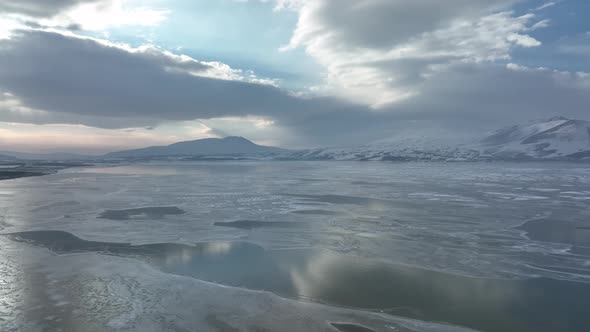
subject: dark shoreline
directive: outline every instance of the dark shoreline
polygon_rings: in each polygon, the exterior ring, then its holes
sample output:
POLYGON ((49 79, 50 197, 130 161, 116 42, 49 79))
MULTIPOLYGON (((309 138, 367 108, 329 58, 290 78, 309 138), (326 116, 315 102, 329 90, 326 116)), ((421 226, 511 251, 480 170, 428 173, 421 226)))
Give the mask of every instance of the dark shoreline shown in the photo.
POLYGON ((20 170, 16 171, 9 171, 1 170, 0 173, 0 181, 3 180, 8 180, 21 178, 28 177, 33 177, 46 175, 51 173, 40 172, 34 171, 24 171, 20 170))
POLYGON ((53 174, 61 170, 73 167, 78 167, 93 166, 89 164, 76 162, 59 162, 37 161, 29 162, 16 161, 12 162, 6 162, 0 163, 0 166, 13 166, 15 167, 0 168, 0 181, 5 180, 9 180, 21 178, 43 176, 53 174))

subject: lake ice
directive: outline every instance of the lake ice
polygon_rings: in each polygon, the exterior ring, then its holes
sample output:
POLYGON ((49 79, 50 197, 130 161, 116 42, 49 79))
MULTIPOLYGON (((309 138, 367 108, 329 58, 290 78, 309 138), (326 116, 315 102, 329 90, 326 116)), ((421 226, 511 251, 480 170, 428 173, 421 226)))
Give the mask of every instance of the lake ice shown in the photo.
POLYGON ((485 331, 577 331, 590 324, 583 311, 590 302, 590 263, 590 168, 581 163, 422 163, 304 162, 244 162, 169 162, 69 169, 49 176, 0 181, 0 229, 0 246, 0 330, 175 331, 335 331, 354 328, 378 331, 462 331, 462 327, 485 331))

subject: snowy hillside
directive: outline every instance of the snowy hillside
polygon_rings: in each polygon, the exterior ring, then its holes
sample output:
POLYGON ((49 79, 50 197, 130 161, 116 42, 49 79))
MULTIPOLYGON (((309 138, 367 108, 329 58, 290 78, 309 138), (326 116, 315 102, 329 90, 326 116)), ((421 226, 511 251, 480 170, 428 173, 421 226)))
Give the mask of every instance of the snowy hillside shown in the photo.
POLYGON ((485 137, 478 146, 474 147, 481 151, 483 156, 489 156, 494 158, 507 159, 529 158, 536 159, 559 159, 563 158, 574 159, 585 159, 590 158, 590 121, 574 120, 560 117, 542 121, 537 121, 522 125, 518 125, 498 130, 485 137))
POLYGON ((468 161, 491 160, 590 160, 590 122, 559 117, 504 128, 493 132, 474 144, 443 143, 436 139, 424 139, 414 138, 381 140, 377 142, 365 145, 343 147, 321 148, 295 152, 288 155, 291 159, 316 160, 403 161, 468 161))
POLYGON ((467 149, 458 146, 443 144, 430 139, 412 138, 408 139, 383 140, 364 145, 343 147, 321 148, 295 152, 290 154, 293 159, 314 160, 347 160, 370 161, 474 161, 479 159, 479 152, 475 150, 467 149))

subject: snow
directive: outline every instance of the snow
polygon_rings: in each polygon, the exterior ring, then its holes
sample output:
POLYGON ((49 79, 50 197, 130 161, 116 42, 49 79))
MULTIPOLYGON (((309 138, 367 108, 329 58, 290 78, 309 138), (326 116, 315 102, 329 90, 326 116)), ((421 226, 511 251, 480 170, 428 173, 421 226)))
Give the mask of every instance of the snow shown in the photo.
POLYGON ((370 161, 458 161, 556 159, 590 159, 590 121, 572 120, 561 118, 554 118, 543 121, 537 121, 522 125, 511 126, 490 133, 478 143, 468 142, 461 144, 445 138, 438 139, 434 137, 408 137, 398 136, 394 138, 380 140, 366 145, 322 148, 288 153, 280 156, 287 159, 351 161, 355 160, 370 161))
POLYGON ((580 152, 590 151, 590 122, 586 121, 565 119, 561 118, 535 122, 529 124, 511 127, 494 132, 487 138, 483 139, 481 144, 475 147, 482 151, 482 153, 500 157, 505 156, 517 156, 538 159, 546 159, 567 157, 580 152), (495 140, 505 140, 500 144, 488 144, 492 137, 495 140))

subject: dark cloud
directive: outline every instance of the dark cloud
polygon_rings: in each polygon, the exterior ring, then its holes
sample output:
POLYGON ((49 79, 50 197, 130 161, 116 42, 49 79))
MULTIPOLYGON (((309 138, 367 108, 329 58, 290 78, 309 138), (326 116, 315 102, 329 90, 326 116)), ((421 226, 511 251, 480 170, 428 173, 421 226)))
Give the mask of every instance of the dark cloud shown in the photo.
POLYGON ((418 95, 395 105, 395 107, 409 113, 419 115, 423 118, 452 121, 469 121, 473 123, 479 123, 478 127, 488 123, 495 125, 502 123, 512 123, 560 115, 576 118, 589 119, 588 106, 590 102, 590 76, 586 74, 553 71, 548 69, 533 69, 510 65, 481 63, 479 64, 463 64, 455 65, 432 77, 420 86, 418 95))
POLYGON ((72 123, 112 129, 155 125, 163 122, 251 115, 266 116, 275 119, 280 125, 303 130, 310 136, 302 141, 313 141, 320 137, 333 135, 340 131, 350 132, 358 121, 368 122, 370 116, 367 107, 331 98, 299 98, 273 86, 238 81, 196 76, 188 73, 207 73, 215 68, 208 64, 178 58, 154 49, 132 51, 88 39, 83 39, 50 32, 27 30, 16 33, 11 39, 0 42, 0 91, 11 93, 13 98, 21 102, 23 107, 43 112, 0 112, 0 120, 31 123, 72 123), (337 117, 338 123, 329 123, 337 117))
POLYGON ((417 86, 419 93, 402 101, 391 104, 377 111, 372 111, 345 104, 335 108, 327 107, 320 111, 297 120, 301 121, 291 123, 305 137, 312 137, 314 141, 329 144, 349 144, 353 142, 366 142, 382 138, 398 136, 402 133, 408 136, 424 136, 433 138, 437 135, 446 135, 445 139, 451 140, 464 137, 476 137, 487 131, 503 126, 527 122, 536 119, 544 119, 559 115, 577 119, 590 120, 590 74, 562 72, 545 69, 535 69, 486 63, 478 64, 458 64, 434 75, 417 86))
POLYGON ((301 106, 299 100, 272 86, 190 75, 187 70, 205 73, 213 68, 203 63, 182 61, 172 58, 161 52, 154 50, 132 52, 116 47, 102 44, 93 40, 70 37, 56 33, 37 31, 20 31, 11 38, 0 43, 0 88, 16 96, 31 108, 55 112, 92 116, 117 117, 142 117, 166 120, 183 120, 253 114, 274 114, 288 111, 301 106))
POLYGON ((67 9, 83 3, 93 3, 104 2, 104 0, 0 0, 0 12, 8 13, 21 14, 36 17, 51 17, 67 9))

